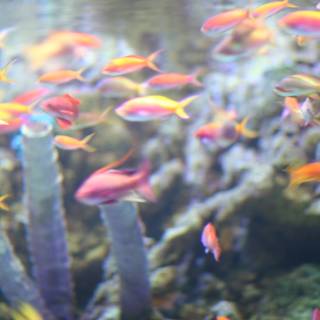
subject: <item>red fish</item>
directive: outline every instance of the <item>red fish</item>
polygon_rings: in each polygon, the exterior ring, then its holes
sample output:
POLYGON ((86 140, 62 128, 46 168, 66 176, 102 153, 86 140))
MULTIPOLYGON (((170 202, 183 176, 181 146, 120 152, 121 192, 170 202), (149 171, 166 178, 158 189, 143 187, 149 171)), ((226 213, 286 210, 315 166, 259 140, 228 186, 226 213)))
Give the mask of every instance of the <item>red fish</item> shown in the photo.
POLYGON ((171 89, 183 86, 189 84, 193 85, 197 87, 201 87, 202 83, 196 78, 198 74, 193 74, 187 75, 189 74, 173 73, 164 73, 155 76, 146 81, 147 86, 153 89, 160 90, 171 89))
POLYGON ((150 164, 146 160, 138 170, 119 170, 104 168, 98 170, 89 176, 85 182, 80 186, 75 195, 76 199, 81 202, 90 205, 98 205, 115 202, 120 200, 137 201, 141 201, 141 198, 134 194, 135 192, 142 196, 142 198, 151 201, 155 201, 156 198, 148 180, 150 168, 150 164))
POLYGON ((208 223, 204 228, 202 232, 201 239, 202 244, 205 248, 205 252, 207 253, 211 252, 214 256, 215 260, 219 263, 221 254, 221 249, 220 245, 214 225, 212 223, 208 223))
POLYGON ((227 31, 231 29, 247 18, 249 17, 249 10, 247 9, 232 9, 234 10, 230 10, 220 13, 209 18, 204 22, 201 28, 201 31, 206 34, 211 33, 219 33, 227 31))
POLYGON ((50 93, 50 90, 46 88, 38 88, 26 92, 22 94, 15 97, 12 101, 20 104, 29 105, 50 93))
POLYGON ((314 308, 312 313, 312 317, 311 320, 320 320, 320 308, 314 308))
POLYGON ((280 27, 284 28, 290 33, 297 36, 318 37, 320 36, 320 11, 312 10, 300 10, 288 14, 281 18, 278 23, 280 27))
POLYGON ((0 134, 7 134, 15 132, 17 132, 25 122, 24 118, 16 117, 6 121, 6 123, 0 123, 0 134))
POLYGON ((41 107, 44 111, 55 117, 58 124, 61 128, 65 129, 69 128, 78 117, 79 115, 79 108, 80 100, 79 100, 68 94, 63 95, 50 98, 42 102, 41 107))
POLYGON ((154 61, 163 50, 159 50, 146 57, 138 55, 130 55, 114 59, 109 62, 103 69, 102 73, 109 75, 121 75, 133 72, 140 70, 144 68, 149 68, 155 71, 160 72, 162 71, 154 64, 154 61))

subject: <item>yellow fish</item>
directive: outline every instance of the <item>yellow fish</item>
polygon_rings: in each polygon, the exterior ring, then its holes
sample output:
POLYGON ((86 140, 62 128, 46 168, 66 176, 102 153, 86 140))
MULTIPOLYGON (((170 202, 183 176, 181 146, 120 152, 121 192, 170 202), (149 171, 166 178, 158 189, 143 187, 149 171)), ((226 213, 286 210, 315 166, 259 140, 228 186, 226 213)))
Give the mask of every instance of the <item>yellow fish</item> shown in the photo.
POLYGON ((13 83, 13 81, 8 78, 8 73, 9 69, 11 66, 16 60, 14 59, 12 60, 5 65, 4 67, 0 69, 0 82, 9 83, 13 83))

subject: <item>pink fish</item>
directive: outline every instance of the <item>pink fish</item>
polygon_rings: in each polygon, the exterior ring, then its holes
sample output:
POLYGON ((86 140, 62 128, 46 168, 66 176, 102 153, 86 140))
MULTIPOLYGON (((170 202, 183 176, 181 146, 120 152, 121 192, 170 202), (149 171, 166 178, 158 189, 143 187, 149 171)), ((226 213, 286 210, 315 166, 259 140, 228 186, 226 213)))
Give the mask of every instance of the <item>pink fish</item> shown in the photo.
POLYGON ((16 117, 6 121, 6 123, 0 123, 0 134, 7 134, 15 132, 17 132, 26 121, 25 119, 18 117, 16 117))
POLYGON ((120 116, 126 120, 131 121, 147 121, 161 119, 165 118, 174 114, 183 119, 188 119, 189 115, 185 112, 184 108, 188 105, 199 96, 191 96, 184 99, 180 101, 176 101, 171 99, 164 96, 145 96, 128 100, 116 108, 116 113, 120 116))
POLYGON ((320 320, 320 308, 317 308, 317 307, 313 309, 312 316, 311 320, 320 320))
POLYGON ((58 124, 61 128, 65 129, 69 128, 78 117, 79 115, 79 108, 80 100, 79 100, 68 94, 63 95, 50 98, 42 102, 41 107, 44 111, 55 117, 58 124))
POLYGON ((117 200, 137 201, 141 201, 140 195, 144 199, 151 201, 155 201, 156 198, 148 180, 150 168, 150 164, 146 160, 138 170, 116 170, 105 167, 96 171, 87 178, 84 183, 80 186, 75 195, 76 199, 81 202, 90 205, 98 205, 116 202, 117 200))
POLYGON ((31 104, 41 98, 49 94, 50 92, 50 90, 46 88, 37 88, 26 92, 15 97, 12 101, 17 103, 27 105, 31 104))
POLYGON ((219 262, 220 260, 221 253, 221 249, 220 245, 214 225, 212 223, 208 223, 204 228, 202 232, 201 239, 202 244, 205 248, 205 252, 207 253, 212 252, 216 261, 219 262))

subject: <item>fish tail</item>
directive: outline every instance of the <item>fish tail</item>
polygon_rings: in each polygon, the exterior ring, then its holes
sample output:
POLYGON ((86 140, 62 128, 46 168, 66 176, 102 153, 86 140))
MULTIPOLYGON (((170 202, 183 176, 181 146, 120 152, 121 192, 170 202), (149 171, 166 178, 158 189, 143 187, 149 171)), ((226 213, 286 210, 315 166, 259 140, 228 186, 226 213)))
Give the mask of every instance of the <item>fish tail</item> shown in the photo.
POLYGON ((255 131, 248 129, 246 126, 249 119, 249 117, 245 117, 240 123, 236 125, 236 129, 238 133, 247 138, 256 138, 258 135, 259 134, 255 131))
POLYGON ((161 49, 159 50, 154 52, 148 56, 146 60, 147 64, 148 67, 153 70, 158 72, 162 72, 156 65, 154 62, 154 61, 158 56, 162 51, 163 53, 163 49, 161 49))
POLYGON ((5 210, 3 211, 8 211, 10 210, 8 205, 4 202, 10 195, 8 194, 4 194, 6 195, 2 195, 0 198, 0 209, 5 210))
POLYGON ((284 0, 284 2, 287 8, 298 8, 299 6, 295 4, 289 2, 289 0, 284 0))
POLYGON ((77 80, 84 81, 84 82, 87 81, 83 76, 82 73, 84 73, 87 69, 87 67, 84 67, 80 69, 76 72, 76 78, 77 80))
POLYGON ((154 202, 156 201, 156 196, 153 190, 149 181, 150 170, 151 168, 150 162, 147 160, 143 162, 138 171, 138 177, 141 179, 139 184, 136 189, 143 197, 144 198, 149 201, 154 202))
POLYGON ((191 80, 191 84, 192 84, 197 87, 202 87, 203 85, 198 79, 198 78, 203 72, 203 70, 199 68, 195 72, 190 75, 191 80))
POLYGON ((14 81, 8 78, 8 72, 11 66, 14 62, 16 62, 17 59, 13 59, 7 63, 2 69, 1 71, 2 77, 1 82, 10 83, 10 84, 14 83, 14 81))
POLYGON ((199 96, 197 95, 193 95, 195 96, 191 96, 184 99, 179 102, 176 111, 177 116, 183 119, 188 119, 190 118, 188 114, 184 110, 186 106, 187 106, 194 100, 199 96))
POLYGON ((95 134, 96 133, 92 133, 88 135, 81 140, 82 144, 82 148, 86 151, 91 152, 93 152, 97 150, 93 147, 89 145, 88 146, 88 142, 92 139, 95 134))
POLYGON ((147 94, 148 90, 148 86, 147 82, 146 82, 139 84, 139 85, 137 89, 137 93, 139 96, 143 96, 147 94))

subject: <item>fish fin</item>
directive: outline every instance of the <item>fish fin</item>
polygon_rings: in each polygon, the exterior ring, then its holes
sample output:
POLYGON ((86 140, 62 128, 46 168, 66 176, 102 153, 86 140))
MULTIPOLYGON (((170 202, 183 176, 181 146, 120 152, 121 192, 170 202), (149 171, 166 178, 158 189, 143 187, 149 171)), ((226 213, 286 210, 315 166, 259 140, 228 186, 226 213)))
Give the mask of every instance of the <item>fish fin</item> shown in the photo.
POLYGON ((76 78, 77 80, 85 82, 88 81, 88 80, 83 77, 82 74, 83 73, 88 69, 88 67, 84 67, 80 69, 76 72, 76 78))
POLYGON ((143 197, 149 201, 154 202, 156 201, 156 196, 152 188, 148 179, 149 178, 150 168, 150 163, 148 160, 143 162, 138 171, 142 178, 141 183, 136 189, 138 193, 142 195, 143 197))
POLYGON ((121 196, 121 200, 125 201, 134 202, 142 202, 140 203, 146 202, 146 199, 142 198, 139 194, 133 191, 128 194, 122 197, 121 196))
POLYGON ((16 62, 17 59, 13 59, 7 63, 1 70, 0 68, 0 72, 1 82, 10 83, 8 84, 14 83, 14 81, 8 78, 8 73, 9 69, 14 62, 16 62))
POLYGON ((185 112, 184 108, 187 106, 194 100, 198 97, 198 95, 194 95, 186 98, 180 101, 175 113, 176 113, 177 116, 183 119, 188 119, 190 118, 188 114, 185 112))
POLYGON ((93 137, 95 134, 96 133, 92 133, 88 135, 81 140, 82 144, 83 144, 82 149, 88 152, 92 152, 96 151, 96 148, 93 147, 87 144, 93 137))
POLYGON ((77 99, 69 94, 64 94, 63 96, 66 98, 73 104, 79 105, 80 104, 80 100, 78 99, 77 99))
POLYGON ((245 117, 240 123, 236 125, 236 129, 238 133, 247 138, 256 138, 258 135, 259 134, 255 131, 248 129, 246 126, 249 119, 249 117, 245 117))
POLYGON ((95 170, 95 174, 105 172, 113 168, 119 167, 120 166, 128 160, 132 155, 135 151, 135 149, 133 146, 123 157, 117 160, 116 160, 109 164, 101 168, 96 171, 95 170))
POLYGON ((146 60, 147 62, 147 66, 151 69, 153 70, 161 73, 162 71, 155 65, 154 61, 158 56, 158 55, 165 50, 161 49, 159 50, 154 52, 148 56, 146 60))
POLYGON ((4 201, 9 197, 11 196, 9 194, 5 194, 5 195, 0 196, 0 209, 1 209, 5 211, 10 211, 9 207, 4 201))
POLYGON ((299 6, 295 4, 289 2, 289 0, 285 0, 285 4, 287 8, 298 8, 299 6))
POLYGON ((56 121, 60 128, 65 129, 69 129, 67 128, 71 127, 72 123, 71 121, 61 118, 56 118, 56 121))

